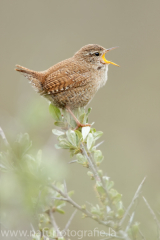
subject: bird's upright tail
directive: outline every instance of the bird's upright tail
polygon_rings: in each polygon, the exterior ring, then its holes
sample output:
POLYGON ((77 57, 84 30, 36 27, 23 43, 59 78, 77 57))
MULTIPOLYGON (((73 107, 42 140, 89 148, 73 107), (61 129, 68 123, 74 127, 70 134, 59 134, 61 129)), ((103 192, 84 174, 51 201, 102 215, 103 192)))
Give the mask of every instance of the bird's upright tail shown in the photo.
POLYGON ((38 93, 42 93, 43 92, 43 88, 42 84, 44 76, 41 72, 38 72, 31 70, 19 65, 16 65, 16 69, 15 70, 22 73, 30 82, 33 87, 38 93))

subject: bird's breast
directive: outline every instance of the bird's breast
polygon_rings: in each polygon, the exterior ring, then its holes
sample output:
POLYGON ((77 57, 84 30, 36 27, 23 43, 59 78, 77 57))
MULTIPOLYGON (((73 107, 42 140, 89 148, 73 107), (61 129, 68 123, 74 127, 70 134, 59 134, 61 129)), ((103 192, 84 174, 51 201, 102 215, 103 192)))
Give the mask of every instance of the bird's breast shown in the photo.
POLYGON ((104 67, 100 70, 98 74, 98 78, 99 88, 104 86, 106 84, 108 77, 108 65, 104 65, 104 67))
POLYGON ((103 81, 102 80, 102 85, 103 87, 106 83, 108 78, 108 65, 105 66, 105 67, 103 81))

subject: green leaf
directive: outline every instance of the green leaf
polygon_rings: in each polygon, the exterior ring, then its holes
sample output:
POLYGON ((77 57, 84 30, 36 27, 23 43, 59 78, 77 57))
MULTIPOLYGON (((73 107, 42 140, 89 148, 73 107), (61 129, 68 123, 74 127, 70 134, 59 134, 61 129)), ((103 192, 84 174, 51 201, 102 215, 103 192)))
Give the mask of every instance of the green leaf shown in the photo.
POLYGON ((68 139, 71 144, 75 147, 77 147, 76 136, 76 135, 75 131, 71 130, 68 130, 66 133, 68 139))
POLYGON ((87 139, 87 149, 90 150, 92 149, 90 148, 92 148, 94 143, 94 139, 92 133, 89 133, 87 139))
POLYGON ((94 136, 95 141, 100 138, 103 134, 103 132, 102 131, 98 131, 93 133, 93 138, 94 136))
POLYGON ((132 226, 128 231, 129 236, 133 238, 131 239, 137 239, 137 236, 139 232, 139 227, 140 223, 136 222, 134 222, 136 223, 132 225, 132 226))
POLYGON ((109 192, 111 199, 114 204, 118 204, 116 203, 119 202, 121 199, 122 195, 121 194, 117 192, 118 191, 112 188, 109 192))
POLYGON ((95 150, 94 155, 94 159, 96 163, 101 163, 102 162, 104 158, 101 151, 99 150, 95 150))
POLYGON ((88 117, 92 109, 93 108, 88 108, 88 110, 86 114, 86 121, 88 124, 88 117))
POLYGON ((136 237, 139 231, 139 229, 140 223, 138 222, 134 222, 136 223, 132 225, 132 232, 134 237, 136 237))
POLYGON ((100 195, 101 194, 105 194, 105 191, 103 187, 101 182, 97 181, 96 184, 96 188, 100 195))
POLYGON ((88 171, 87 174, 91 179, 92 180, 94 180, 94 176, 92 172, 90 171, 88 171))
POLYGON ((62 209, 57 207, 56 210, 58 212, 62 214, 65 214, 65 211, 62 209))
POLYGON ((52 132, 54 135, 60 136, 65 134, 65 133, 56 129, 53 129, 52 132))
POLYGON ((49 107, 49 111, 55 121, 61 121, 62 119, 61 113, 59 108, 58 108, 52 104, 50 104, 49 107))
POLYGON ((79 118, 80 123, 85 124, 86 123, 85 119, 86 115, 84 112, 79 118))
POLYGON ((97 215, 101 217, 103 216, 103 213, 100 208, 98 204, 94 207, 95 206, 91 207, 91 211, 92 213, 97 215))
POLYGON ((106 186, 108 191, 114 186, 114 182, 113 181, 109 181, 108 179, 106 186))
POLYGON ((67 149, 71 148, 72 146, 68 140, 66 139, 62 139, 58 145, 59 146, 62 148, 67 149))
POLYGON ((55 125, 62 128, 66 128, 67 126, 67 124, 63 122, 57 121, 58 122, 54 122, 54 126, 55 125))
POLYGON ((118 217, 121 218, 123 217, 124 211, 123 205, 122 201, 118 201, 120 202, 117 202, 116 206, 118 211, 117 210, 118 214, 118 217))
POLYGON ((40 223, 44 223, 45 221, 45 224, 48 220, 49 222, 49 218, 47 214, 39 214, 39 221, 40 223))
POLYGON ((98 171, 99 176, 103 177, 101 176, 103 176, 103 172, 100 168, 98 171))
POLYGON ((74 148, 70 149, 71 157, 72 157, 77 154, 81 152, 80 148, 75 148, 73 149, 74 148))
POLYGON ((80 153, 79 152, 76 156, 78 161, 78 163, 83 164, 87 162, 86 158, 80 153))
POLYGON ((32 236, 32 240, 41 240, 41 236, 40 233, 35 233, 33 232, 32 236))
POLYGON ((86 114, 87 118, 90 113, 92 109, 93 108, 88 108, 88 110, 86 114))
POLYGON ((90 131, 90 127, 88 126, 86 127, 82 127, 82 132, 83 140, 85 140, 90 131))
POLYGON ((66 137, 63 135, 62 135, 58 136, 59 143, 60 142, 63 140, 66 140, 66 137))
POLYGON ((96 129, 95 128, 91 128, 91 133, 95 133, 96 131, 96 129))
POLYGON ((82 134, 79 130, 75 130, 75 132, 79 140, 83 139, 82 138, 82 134))

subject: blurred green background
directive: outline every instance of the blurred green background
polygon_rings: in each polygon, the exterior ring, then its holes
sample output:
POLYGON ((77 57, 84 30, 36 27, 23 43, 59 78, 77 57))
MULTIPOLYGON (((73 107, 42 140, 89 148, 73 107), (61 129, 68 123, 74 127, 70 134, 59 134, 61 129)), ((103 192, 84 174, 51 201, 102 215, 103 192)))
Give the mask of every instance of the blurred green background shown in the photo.
MULTIPOLYGON (((32 140, 35 149, 43 148, 43 160, 49 154, 52 160, 60 163, 63 169, 61 179, 66 178, 68 189, 75 189, 74 199, 82 205, 85 200, 96 203, 92 186, 93 182, 89 181, 84 168, 75 164, 69 165, 69 154, 65 151, 55 150, 54 146, 56 139, 50 131, 54 128, 53 121, 49 113, 47 101, 35 93, 24 77, 14 71, 15 64, 19 64, 28 68, 41 71, 46 69, 60 61, 70 57, 85 44, 96 43, 106 48, 119 46, 119 48, 107 54, 107 59, 119 64, 120 68, 113 66, 109 66, 109 78, 104 88, 99 91, 89 106, 93 108, 89 121, 94 122, 95 129, 104 131, 104 142, 101 149, 105 157, 102 167, 115 183, 117 190, 122 193, 125 206, 127 207, 141 180, 147 175, 147 180, 142 192, 156 213, 160 208, 160 193, 159 189, 160 177, 160 69, 160 16, 159 12, 160 6, 160 1, 139 0, 131 1, 85 0, 77 1, 71 0, 67 1, 45 0, 24 1, 18 0, 0 0, 0 39, 1 45, 0 64, 1 68, 0 75, 0 125, 3 129, 9 141, 13 140, 18 133, 28 132, 32 140)), ((145 235, 151 239, 156 228, 148 211, 142 200, 138 206, 136 219, 141 222, 141 227, 145 235)), ((14 219, 14 215, 18 208, 13 211, 9 210, 3 218, 9 228, 18 229, 31 228, 24 213, 20 213, 13 225, 8 219, 14 219)), ((72 229, 92 229, 97 225, 86 219, 80 222, 80 214, 77 213, 72 229)), ((69 208, 65 217, 57 215, 58 222, 64 226, 73 209, 69 208)))

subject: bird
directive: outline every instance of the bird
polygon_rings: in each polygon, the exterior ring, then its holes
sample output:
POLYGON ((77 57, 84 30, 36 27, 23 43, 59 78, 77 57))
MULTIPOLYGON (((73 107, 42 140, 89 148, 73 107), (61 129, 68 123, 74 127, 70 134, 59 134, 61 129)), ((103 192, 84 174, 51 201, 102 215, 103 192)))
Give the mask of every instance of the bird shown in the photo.
POLYGON ((79 107, 85 107, 93 98, 96 93, 100 88, 104 86, 107 81, 108 75, 108 68, 109 64, 120 66, 115 63, 107 60, 106 61, 105 54, 108 52, 118 47, 107 48, 107 49, 97 44, 89 44, 84 46, 71 57, 56 64, 44 71, 34 71, 22 66, 17 65, 15 70, 21 73, 28 79, 35 91, 49 100, 53 104, 57 107, 63 109, 67 109, 74 119, 77 125, 77 128, 81 127, 90 126, 90 124, 81 124, 74 114, 73 110, 79 107))

